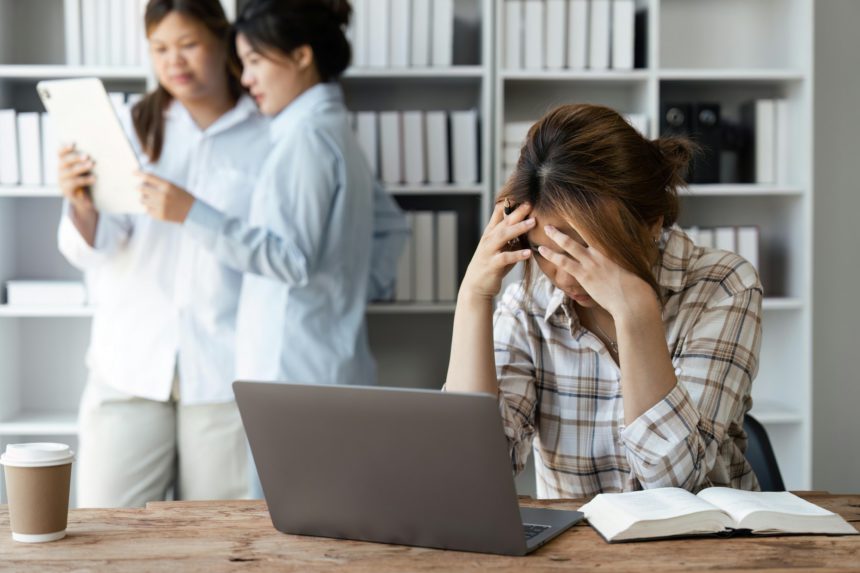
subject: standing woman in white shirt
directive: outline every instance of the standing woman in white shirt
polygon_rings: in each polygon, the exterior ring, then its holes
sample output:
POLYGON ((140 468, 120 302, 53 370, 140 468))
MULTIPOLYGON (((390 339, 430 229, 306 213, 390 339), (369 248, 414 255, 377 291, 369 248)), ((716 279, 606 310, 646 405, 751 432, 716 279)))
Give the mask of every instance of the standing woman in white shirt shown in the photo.
MULTIPOLYGON (((82 399, 79 428, 78 504, 82 506, 140 506, 151 500, 163 499, 171 485, 182 499, 238 498, 247 496, 248 476, 244 433, 233 396, 235 328, 242 274, 223 265, 210 253, 182 233, 181 228, 141 215, 120 216, 97 212, 88 195, 78 189, 93 184, 92 161, 68 148, 61 151, 60 182, 68 203, 59 231, 60 249, 70 261, 85 272, 95 310, 88 362, 90 377, 82 399)), ((240 85, 236 57, 231 57, 229 24, 219 0, 150 0, 143 17, 158 86, 134 107, 126 126, 146 170, 194 190, 206 202, 232 217, 246 218, 256 174, 269 146, 266 123, 240 85)))
POLYGON ((182 224, 186 231, 228 265, 245 272, 237 330, 237 378, 249 380, 334 384, 369 384, 375 380, 375 365, 368 347, 365 316, 373 245, 374 181, 362 152, 350 129, 338 78, 350 62, 350 46, 343 33, 351 12, 348 2, 333 0, 251 0, 235 23, 238 53, 244 65, 242 80, 264 114, 273 118, 270 127, 273 148, 260 171, 248 221, 234 216, 198 195, 155 176, 145 175, 141 192, 152 215, 182 224))

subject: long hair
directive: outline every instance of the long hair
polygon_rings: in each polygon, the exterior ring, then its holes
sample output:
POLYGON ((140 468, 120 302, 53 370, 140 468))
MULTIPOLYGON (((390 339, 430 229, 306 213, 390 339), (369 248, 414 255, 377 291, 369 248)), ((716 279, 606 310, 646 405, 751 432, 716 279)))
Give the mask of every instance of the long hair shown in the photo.
MULTIPOLYGON (((529 201, 536 216, 557 216, 587 232, 603 253, 621 266, 646 281, 659 296, 660 289, 651 270, 658 251, 649 230, 662 217, 663 228, 667 228, 676 222, 679 210, 678 188, 684 185, 684 177, 690 160, 697 147, 685 138, 671 137, 649 140, 641 135, 618 113, 606 107, 586 104, 572 104, 556 107, 533 125, 522 148, 516 168, 501 190, 498 201, 508 199, 517 205, 529 201)), ((526 261, 525 288, 528 293, 532 267, 530 259, 526 261)))
POLYGON ((312 49, 316 68, 321 80, 327 82, 338 78, 349 65, 351 58, 351 48, 344 32, 353 10, 347 0, 250 0, 243 9, 234 26, 236 34, 242 34, 256 51, 264 54, 272 51, 287 55, 300 46, 307 45, 312 49))
MULTIPOLYGON (((234 50, 230 48, 231 37, 230 26, 220 0, 149 0, 144 15, 144 24, 147 35, 170 13, 176 12, 200 22, 209 31, 223 44, 227 57, 226 70, 230 94, 234 101, 239 99, 243 89, 240 82, 240 67, 234 50)), ((132 120, 135 131, 144 151, 152 162, 156 162, 160 157, 164 144, 165 122, 164 113, 173 98, 163 86, 159 85, 156 89, 149 93, 132 108, 132 120)))

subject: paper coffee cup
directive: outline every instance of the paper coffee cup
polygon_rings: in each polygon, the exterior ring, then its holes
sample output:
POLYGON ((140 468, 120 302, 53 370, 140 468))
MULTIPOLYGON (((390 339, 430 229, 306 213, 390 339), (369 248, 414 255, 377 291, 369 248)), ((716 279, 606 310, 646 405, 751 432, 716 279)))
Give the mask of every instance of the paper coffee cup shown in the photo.
POLYGON ((0 456, 0 463, 4 466, 12 535, 15 541, 33 543, 52 541, 63 538, 66 533, 68 513, 71 471, 74 454, 68 445, 56 443, 7 444, 5 453, 0 456))

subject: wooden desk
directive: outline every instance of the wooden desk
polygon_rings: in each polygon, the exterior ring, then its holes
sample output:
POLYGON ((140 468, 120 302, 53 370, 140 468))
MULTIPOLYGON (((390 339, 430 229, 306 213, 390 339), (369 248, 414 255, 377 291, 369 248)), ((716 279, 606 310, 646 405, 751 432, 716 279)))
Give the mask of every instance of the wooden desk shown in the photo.
MULTIPOLYGON (((380 573, 407 571, 645 571, 653 573, 668 571, 804 570, 860 570, 860 536, 835 537, 813 536, 710 538, 657 541, 609 545, 588 526, 581 523, 528 557, 508 557, 286 535, 274 530, 263 502, 248 501, 151 503, 145 509, 71 510, 67 539, 39 545, 18 544, 11 540, 7 507, 0 505, 0 571, 206 571, 310 571, 337 570, 380 573)), ((860 527, 860 495, 834 495, 812 492, 800 495, 843 516, 856 527, 860 527)), ((571 501, 529 503, 575 510, 581 502, 571 501)))

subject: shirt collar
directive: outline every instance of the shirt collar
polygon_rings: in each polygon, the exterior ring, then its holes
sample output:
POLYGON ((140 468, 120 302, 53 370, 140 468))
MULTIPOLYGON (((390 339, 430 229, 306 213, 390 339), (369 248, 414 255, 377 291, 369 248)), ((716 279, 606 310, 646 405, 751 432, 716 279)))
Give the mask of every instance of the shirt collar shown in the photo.
POLYGON ((278 138, 300 119, 314 111, 319 105, 329 102, 343 103, 343 93, 339 84, 334 82, 316 84, 302 93, 279 113, 272 121, 270 125, 270 133, 274 138, 278 138))
POLYGON ((203 135, 211 136, 227 130, 236 125, 244 121, 253 115, 260 115, 252 98, 244 93, 239 99, 234 107, 221 116, 205 130, 200 130, 185 106, 175 99, 172 100, 165 113, 166 118, 184 123, 203 135))
MULTIPOLYGON (((689 238, 678 226, 674 225, 662 233, 659 243, 659 254, 658 259, 653 268, 654 275, 658 284, 664 291, 662 295, 683 290, 686 284, 687 273, 695 246, 689 238)), ((543 319, 547 320, 560 310, 569 316, 570 300, 560 289, 555 287, 545 277, 541 277, 541 288, 547 288, 548 300, 543 319)))

